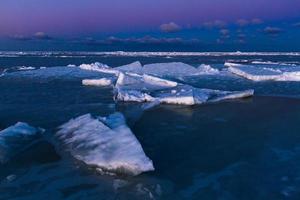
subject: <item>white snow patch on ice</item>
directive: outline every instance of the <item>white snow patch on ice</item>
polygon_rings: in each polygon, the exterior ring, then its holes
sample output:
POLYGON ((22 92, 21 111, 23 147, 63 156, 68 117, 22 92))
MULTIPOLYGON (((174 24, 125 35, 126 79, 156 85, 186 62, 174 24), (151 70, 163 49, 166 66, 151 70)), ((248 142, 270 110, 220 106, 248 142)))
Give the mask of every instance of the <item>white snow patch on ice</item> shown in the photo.
POLYGON ((21 71, 24 70, 33 70, 37 68, 33 67, 29 66, 30 67, 24 66, 20 66, 16 68, 21 71))
POLYGON ((102 78, 100 79, 84 79, 82 80, 82 84, 88 86, 108 86, 112 85, 112 80, 107 78, 102 78))
POLYGON ((116 173, 123 173, 133 175, 137 175, 143 172, 154 170, 153 163, 145 154, 140 143, 126 124, 123 115, 119 113, 115 113, 105 118, 101 118, 95 119, 89 114, 73 119, 58 128, 60 129, 56 134, 61 142, 62 142, 63 148, 70 152, 71 155, 89 165, 94 166, 104 171, 116 173))

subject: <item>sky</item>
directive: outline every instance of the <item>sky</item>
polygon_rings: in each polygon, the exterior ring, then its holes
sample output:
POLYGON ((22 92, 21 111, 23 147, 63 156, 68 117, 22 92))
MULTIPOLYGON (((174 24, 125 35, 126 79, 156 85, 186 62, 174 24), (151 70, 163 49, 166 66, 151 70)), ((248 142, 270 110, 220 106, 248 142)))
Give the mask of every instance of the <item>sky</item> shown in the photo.
POLYGON ((297 39, 300 35, 300 0, 162 0, 57 0, 0 0, 0 50, 150 50, 157 51, 161 50, 210 51, 218 50, 227 51, 241 50, 256 51, 300 51, 300 43, 297 39))

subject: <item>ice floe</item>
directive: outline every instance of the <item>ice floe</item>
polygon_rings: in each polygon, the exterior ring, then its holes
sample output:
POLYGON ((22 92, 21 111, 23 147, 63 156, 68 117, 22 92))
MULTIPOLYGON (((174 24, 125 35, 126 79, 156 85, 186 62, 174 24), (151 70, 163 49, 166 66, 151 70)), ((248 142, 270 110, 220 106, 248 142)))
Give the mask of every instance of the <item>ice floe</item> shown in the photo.
POLYGON ((300 81, 300 66, 296 66, 268 65, 270 64, 262 65, 248 65, 232 63, 225 63, 225 66, 227 66, 229 71, 232 73, 250 80, 257 81, 271 81, 269 80, 276 81, 300 81))
POLYGON ((167 84, 158 84, 170 81, 159 78, 156 78, 160 81, 156 81, 153 76, 151 83, 147 85, 147 78, 146 80, 140 77, 136 78, 136 75, 128 74, 121 73, 117 81, 115 88, 115 100, 119 101, 132 102, 156 102, 170 104, 175 104, 190 105, 201 104, 205 103, 216 102, 228 99, 244 98, 246 97, 253 96, 254 92, 253 90, 237 91, 225 91, 205 89, 196 88, 191 86, 177 83, 173 81, 167 84), (153 87, 154 84, 157 87, 153 87))
POLYGON ((13 157, 24 150, 32 144, 38 139, 39 139, 44 130, 42 129, 32 127, 25 123, 19 122, 14 125, 7 128, 1 131, 0 132, 0 163, 4 163, 8 161, 13 157))
POLYGON ((107 172, 128 174, 131 175, 137 175, 143 172, 152 171, 154 170, 153 163, 145 154, 141 145, 126 123, 123 115, 119 113, 115 113, 105 118, 99 117, 98 119, 94 118, 89 114, 81 116, 71 120, 65 124, 59 127, 59 130, 56 135, 61 142, 64 149, 77 159, 87 164, 107 172))

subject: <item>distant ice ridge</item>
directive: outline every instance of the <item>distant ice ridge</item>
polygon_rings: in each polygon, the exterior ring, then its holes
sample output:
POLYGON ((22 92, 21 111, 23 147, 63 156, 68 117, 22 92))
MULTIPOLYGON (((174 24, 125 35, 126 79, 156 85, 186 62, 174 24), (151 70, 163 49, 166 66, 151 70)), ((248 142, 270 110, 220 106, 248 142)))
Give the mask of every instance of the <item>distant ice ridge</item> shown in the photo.
POLYGON ((300 52, 242 52, 238 51, 234 52, 131 52, 118 51, 114 52, 98 52, 97 55, 116 56, 122 56, 139 57, 160 56, 166 57, 185 56, 276 56, 280 55, 291 56, 300 56, 300 52))
POLYGON ((267 64, 261 65, 263 64, 257 65, 248 65, 232 63, 225 63, 225 66, 227 66, 229 71, 239 76, 255 81, 300 81, 300 66, 293 66, 279 65, 267 64))
POLYGON ((300 56, 300 52, 242 52, 238 51, 234 52, 127 52, 123 51, 103 52, 74 52, 70 51, 60 52, 35 51, 18 52, 13 51, 0 51, 0 57, 13 57, 26 56, 55 57, 73 57, 96 56, 115 56, 138 57, 145 57, 160 56, 164 57, 187 56, 217 56, 215 57, 222 56, 283 56, 300 56))
POLYGON ((24 150, 40 138, 41 134, 45 131, 42 129, 32 127, 25 123, 19 122, 14 125, 7 128, 1 131, 0 132, 0 163, 4 163, 8 161, 13 157, 24 150))
POLYGON ((170 104, 174 104, 191 105, 207 103, 216 102, 229 99, 243 98, 253 96, 254 92, 253 90, 239 91, 224 91, 205 89, 195 88, 189 85, 179 84, 175 82, 164 82, 165 80, 154 77, 154 78, 145 79, 141 76, 135 74, 125 73, 120 73, 117 82, 115 86, 115 98, 117 101, 140 102, 156 102, 170 104))
POLYGON ((140 143, 127 125, 122 114, 116 113, 106 117, 93 118, 90 114, 84 115, 74 119, 59 127, 60 130, 56 133, 57 137, 61 141, 63 148, 67 150, 73 156, 77 159, 106 172, 133 175, 137 175, 143 172, 152 171, 154 170, 153 163, 145 154, 140 143))

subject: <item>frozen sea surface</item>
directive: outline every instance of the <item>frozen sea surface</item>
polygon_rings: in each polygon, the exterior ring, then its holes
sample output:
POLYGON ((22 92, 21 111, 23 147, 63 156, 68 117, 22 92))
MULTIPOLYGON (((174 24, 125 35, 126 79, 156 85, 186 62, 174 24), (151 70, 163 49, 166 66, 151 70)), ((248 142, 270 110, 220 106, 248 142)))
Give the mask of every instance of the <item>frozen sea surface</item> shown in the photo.
MULTIPOLYGON (((300 199, 300 140, 299 136, 300 92, 300 83, 296 81, 253 81, 231 73, 223 63, 229 62, 257 67, 263 66, 274 68, 283 66, 288 70, 299 65, 300 58, 298 53, 205 53, 128 53, 124 52, 106 53, 91 53, 11 52, 0 52, 0 69, 5 75, 0 77, 0 124, 1 138, 5 138, 7 128, 22 125, 18 128, 11 128, 11 132, 21 132, 19 142, 3 139, 22 146, 8 161, 0 164, 0 199, 177 199, 289 199, 300 199), (155 170, 143 173, 137 176, 118 175, 105 173, 85 164, 60 148, 60 144, 55 136, 58 127, 73 119, 89 113, 93 116, 108 116, 116 112, 121 112, 126 119, 126 123, 147 157, 152 160, 155 170), (231 91, 256 90, 253 98, 230 100, 221 103, 190 106, 176 105, 159 105, 155 103, 142 103, 115 102, 113 98, 114 92, 112 86, 103 86, 110 81, 115 82, 114 74, 83 70, 77 67, 84 63, 97 63, 104 63, 113 68, 121 66, 123 70, 132 70, 148 64, 159 63, 184 63, 193 67, 192 71, 200 66, 204 69, 215 73, 203 73, 195 76, 159 77, 197 88, 231 91), (82 79, 95 80, 97 86, 82 85, 82 79), (22 136, 27 133, 33 133, 32 137, 22 143, 22 136), (140 61, 133 66, 127 64, 140 61), (24 121, 28 124, 17 124, 24 121), (210 65, 205 67, 201 64, 210 65)), ((99 119, 104 125, 113 129, 119 125, 118 120, 106 122, 99 119)), ((88 133, 82 129, 91 130, 90 126, 75 131, 88 133)), ((87 136, 80 141, 88 140, 87 136)))

